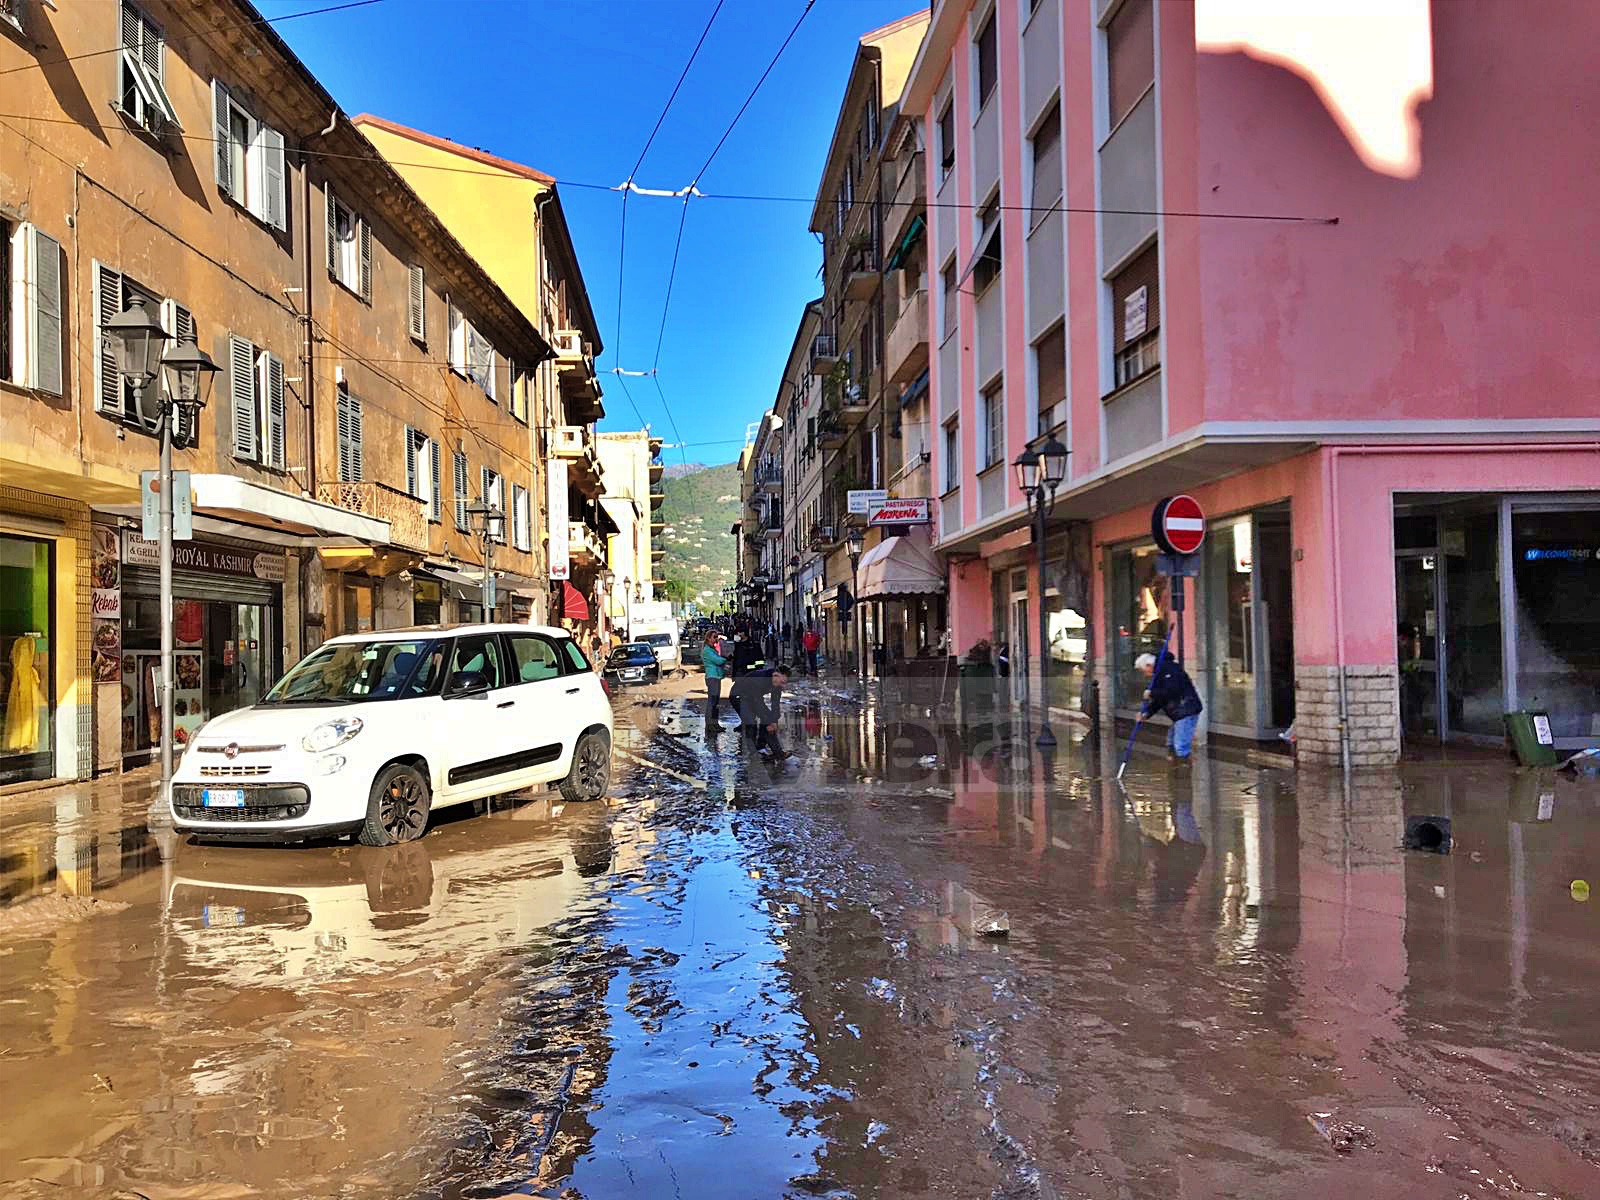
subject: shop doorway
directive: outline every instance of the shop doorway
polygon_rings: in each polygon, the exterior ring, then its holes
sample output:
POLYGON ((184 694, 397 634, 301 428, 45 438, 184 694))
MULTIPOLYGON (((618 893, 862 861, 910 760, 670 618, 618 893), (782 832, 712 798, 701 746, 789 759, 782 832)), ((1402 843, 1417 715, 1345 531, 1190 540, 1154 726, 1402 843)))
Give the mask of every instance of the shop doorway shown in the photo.
POLYGON ((1009 593, 1007 635, 1011 674, 1010 696, 1013 700, 1020 702, 1027 699, 1030 664, 1028 574, 1025 568, 1014 568, 1009 575, 1009 593))
POLYGON ((1397 655, 1399 678, 1399 704, 1402 733, 1407 737, 1441 738, 1442 734, 1440 715, 1443 708, 1441 692, 1439 614, 1443 608, 1442 580, 1437 553, 1401 553, 1396 558, 1397 655))
POLYGON ((1204 683, 1195 667, 1197 683, 1204 687, 1210 727, 1229 734, 1261 740, 1274 737, 1295 720, 1291 513, 1285 505, 1233 517, 1211 525, 1202 553, 1202 590, 1198 621, 1205 644, 1204 683))

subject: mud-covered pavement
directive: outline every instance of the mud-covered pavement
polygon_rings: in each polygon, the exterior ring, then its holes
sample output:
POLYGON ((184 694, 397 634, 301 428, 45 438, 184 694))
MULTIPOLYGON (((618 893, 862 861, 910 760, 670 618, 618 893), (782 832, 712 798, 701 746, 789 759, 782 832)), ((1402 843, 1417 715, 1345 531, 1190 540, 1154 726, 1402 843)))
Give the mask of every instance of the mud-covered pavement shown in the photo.
POLYGON ((1572 881, 1600 877, 1600 787, 1482 760, 1341 778, 1206 760, 1173 771, 1155 754, 1137 754, 1122 791, 1113 781, 1116 746, 1074 733, 1047 763, 1015 729, 932 720, 912 705, 861 703, 836 685, 795 687, 783 732, 801 757, 779 768, 747 756, 733 731, 706 737, 698 680, 621 699, 616 783, 606 805, 562 806, 552 792, 505 799, 488 812, 444 816, 422 841, 387 852, 341 844, 282 849, 182 844, 165 861, 143 825, 150 784, 138 779, 0 800, 0 1195, 142 1197, 1008 1197, 1600 1196, 1600 901, 1576 900, 1572 881), (1409 815, 1450 820, 1449 855, 1402 850, 1409 815))

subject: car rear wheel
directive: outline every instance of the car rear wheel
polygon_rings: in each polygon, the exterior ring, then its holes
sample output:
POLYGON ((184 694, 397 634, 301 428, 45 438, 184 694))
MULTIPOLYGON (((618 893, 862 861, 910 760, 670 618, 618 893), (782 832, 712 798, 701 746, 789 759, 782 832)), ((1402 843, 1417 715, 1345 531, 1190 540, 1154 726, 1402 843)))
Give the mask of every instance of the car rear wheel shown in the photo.
POLYGON ((577 802, 594 801, 604 796, 610 785, 610 741, 603 732, 591 731, 581 736, 575 748, 570 774, 560 784, 561 795, 568 801, 577 802))
POLYGON ((387 846, 420 838, 425 829, 430 811, 430 797, 428 781, 415 767, 407 764, 393 764, 380 771, 373 784, 366 817, 358 836, 360 843, 370 846, 387 846))

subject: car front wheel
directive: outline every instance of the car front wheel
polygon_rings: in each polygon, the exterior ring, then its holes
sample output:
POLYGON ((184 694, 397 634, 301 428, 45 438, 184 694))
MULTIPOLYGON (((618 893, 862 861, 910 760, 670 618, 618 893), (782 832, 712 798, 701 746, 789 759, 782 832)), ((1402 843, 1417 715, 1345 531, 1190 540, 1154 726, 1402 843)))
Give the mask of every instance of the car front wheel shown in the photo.
POLYGON ((429 782, 416 768, 407 764, 393 764, 381 771, 375 779, 370 795, 367 815, 358 835, 358 841, 367 846, 387 846, 420 838, 426 826, 430 808, 429 782))
POLYGON ((560 784, 561 795, 569 802, 586 802, 601 799, 608 789, 610 780, 610 747, 608 738, 603 732, 591 731, 581 736, 575 748, 570 774, 560 784))

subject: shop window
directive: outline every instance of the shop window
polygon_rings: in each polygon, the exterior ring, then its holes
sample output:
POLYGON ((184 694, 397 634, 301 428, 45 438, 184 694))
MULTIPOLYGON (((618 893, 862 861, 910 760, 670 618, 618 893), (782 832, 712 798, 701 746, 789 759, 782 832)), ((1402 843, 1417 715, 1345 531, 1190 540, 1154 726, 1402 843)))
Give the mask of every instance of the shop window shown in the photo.
POLYGON ((1512 570, 1515 592, 1516 691, 1518 708, 1548 712, 1554 736, 1593 744, 1600 739, 1600 619, 1593 601, 1600 565, 1595 533, 1600 524, 1600 511, 1592 509, 1571 511, 1511 511, 1512 570))
POLYGON ((342 603, 342 631, 347 634, 370 632, 374 628, 375 588, 371 581, 345 576, 341 585, 342 603))
POLYGON ((1105 27, 1107 58, 1107 97, 1109 128, 1114 129, 1137 104, 1154 82, 1154 41, 1153 0, 1125 0, 1105 27))
POLYGON ((49 778, 53 775, 54 690, 53 544, 47 541, 0 535, 0 784, 49 778))
POLYGON ((331 277, 364 300, 370 302, 372 261, 370 224, 365 219, 337 198, 333 185, 330 181, 325 183, 326 205, 327 268, 331 277))
POLYGON ((1114 345, 1114 388, 1120 388, 1155 370, 1160 364, 1160 328, 1159 249, 1157 243, 1152 243, 1111 278, 1114 345))
POLYGON ((1141 699, 1145 683, 1133 664, 1142 653, 1159 654, 1168 632, 1168 579, 1156 572, 1157 549, 1151 544, 1111 551, 1108 645, 1115 705, 1124 708, 1136 707, 1141 699))

